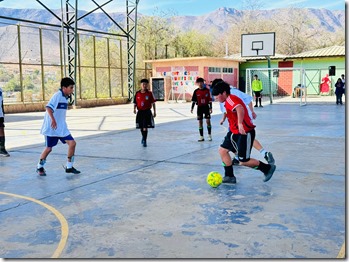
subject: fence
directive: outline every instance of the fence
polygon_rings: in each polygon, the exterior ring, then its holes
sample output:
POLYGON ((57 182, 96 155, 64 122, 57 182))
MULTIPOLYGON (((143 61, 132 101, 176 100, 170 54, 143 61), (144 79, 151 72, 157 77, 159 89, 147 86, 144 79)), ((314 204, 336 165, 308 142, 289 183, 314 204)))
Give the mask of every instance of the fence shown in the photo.
MULTIPOLYGON (((0 22, 0 39, 2 46, 0 53, 0 85, 4 92, 4 104, 19 103, 27 103, 47 101, 58 88, 65 71, 63 66, 62 55, 65 50, 62 46, 62 31, 48 27, 36 27, 25 25, 14 25, 0 22)), ((79 33, 77 37, 78 41, 77 64, 77 75, 75 93, 77 101, 82 100, 108 98, 128 98, 127 75, 127 47, 126 40, 107 36, 83 34, 79 33)), ((146 68, 136 67, 136 80, 149 76, 150 70, 146 68)))

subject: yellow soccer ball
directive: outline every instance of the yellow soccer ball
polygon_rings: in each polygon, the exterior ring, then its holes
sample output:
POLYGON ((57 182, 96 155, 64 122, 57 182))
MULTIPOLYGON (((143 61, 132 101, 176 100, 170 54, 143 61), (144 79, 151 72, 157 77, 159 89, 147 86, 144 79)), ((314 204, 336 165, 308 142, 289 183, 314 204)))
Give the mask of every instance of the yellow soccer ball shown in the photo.
POLYGON ((216 172, 217 171, 213 171, 209 173, 207 177, 207 182, 211 187, 215 188, 219 186, 222 182, 222 178, 223 179, 220 173, 216 172))

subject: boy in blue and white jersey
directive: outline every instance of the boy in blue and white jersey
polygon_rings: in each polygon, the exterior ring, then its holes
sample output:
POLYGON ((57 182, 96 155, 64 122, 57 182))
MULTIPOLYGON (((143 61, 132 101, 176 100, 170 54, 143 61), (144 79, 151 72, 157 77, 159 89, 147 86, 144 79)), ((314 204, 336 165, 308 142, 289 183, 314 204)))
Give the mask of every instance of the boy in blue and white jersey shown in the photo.
POLYGON ((5 128, 4 121, 4 114, 3 97, 3 92, 1 88, 0 89, 0 156, 10 157, 9 156, 11 155, 6 151, 5 146, 5 137, 4 126, 5 128))
POLYGON ((41 130, 41 134, 45 135, 45 143, 46 147, 41 154, 39 162, 37 165, 37 173, 41 176, 45 176, 46 174, 44 167, 47 157, 52 150, 53 147, 56 146, 59 140, 64 144, 68 144, 67 164, 65 169, 67 173, 79 174, 80 172, 73 167, 74 158, 76 143, 74 139, 71 135, 66 122, 66 113, 68 109, 68 100, 73 92, 75 83, 71 78, 66 77, 61 80, 61 89, 54 94, 46 106, 46 111, 43 124, 41 130))

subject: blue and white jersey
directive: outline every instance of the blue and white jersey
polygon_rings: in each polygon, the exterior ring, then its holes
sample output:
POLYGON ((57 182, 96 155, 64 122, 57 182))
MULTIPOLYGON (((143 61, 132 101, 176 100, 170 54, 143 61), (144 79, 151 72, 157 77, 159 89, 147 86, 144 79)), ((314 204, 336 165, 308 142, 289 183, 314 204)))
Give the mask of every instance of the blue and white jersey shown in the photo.
POLYGON ((53 115, 55 119, 57 124, 57 128, 53 129, 51 126, 51 119, 49 115, 46 110, 43 124, 41 130, 41 134, 42 134, 46 136, 59 137, 65 137, 69 135, 70 133, 67 126, 66 119, 66 114, 68 107, 68 100, 65 96, 61 89, 52 96, 50 100, 46 106, 46 108, 50 108, 53 112, 53 115))
MULTIPOLYGON (((248 112, 250 118, 253 119, 251 110, 250 109, 248 105, 253 100, 252 96, 249 95, 231 86, 230 87, 230 94, 238 97, 243 101, 247 108, 248 112)), ((224 105, 224 103, 220 103, 220 109, 222 113, 225 113, 226 111, 224 105)))
POLYGON ((0 87, 0 117, 4 117, 3 106, 3 91, 0 87))

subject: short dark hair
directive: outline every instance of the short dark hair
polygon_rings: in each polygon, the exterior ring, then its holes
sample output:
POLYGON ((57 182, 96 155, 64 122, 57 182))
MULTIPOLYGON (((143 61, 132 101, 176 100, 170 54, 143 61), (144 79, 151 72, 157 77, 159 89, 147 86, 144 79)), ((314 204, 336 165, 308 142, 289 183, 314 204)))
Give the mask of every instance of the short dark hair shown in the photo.
POLYGON ((62 87, 67 87, 71 85, 75 85, 75 84, 74 80, 69 77, 64 77, 66 78, 62 78, 60 85, 62 87))
POLYGON ((196 83, 202 82, 203 83, 204 83, 204 79, 200 77, 196 79, 196 83))
POLYGON ((149 80, 145 78, 143 79, 141 79, 140 83, 149 83, 149 80))
POLYGON ((216 79, 214 81, 212 81, 216 83, 215 84, 211 86, 213 86, 212 93, 213 96, 216 96, 223 93, 225 91, 227 95, 230 95, 230 88, 229 84, 224 81, 218 78, 216 82, 215 81, 216 79))

